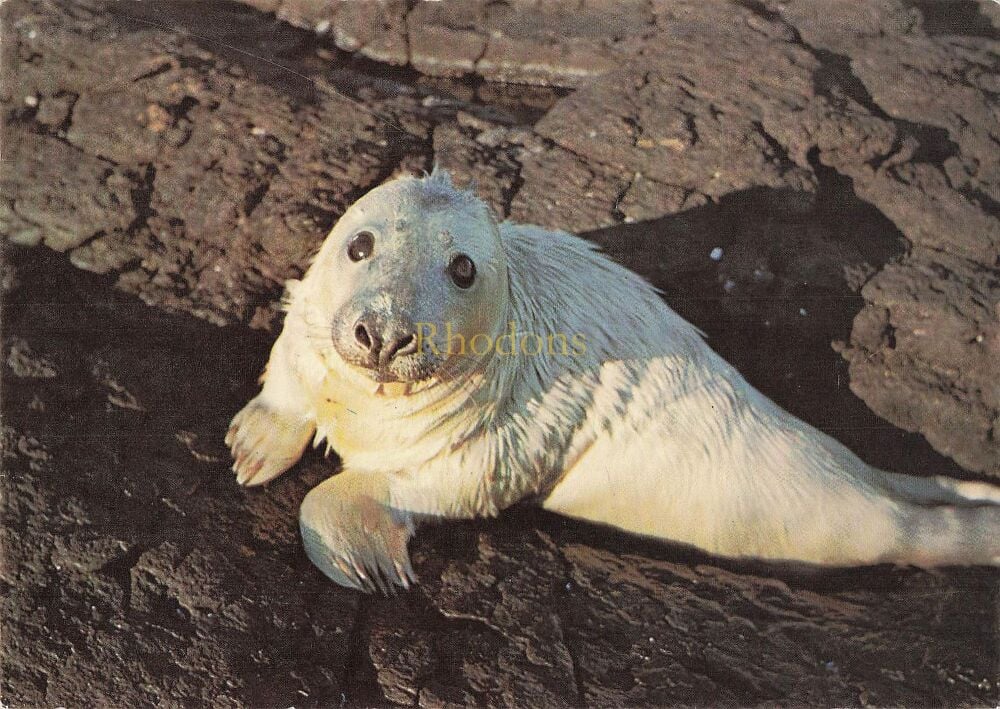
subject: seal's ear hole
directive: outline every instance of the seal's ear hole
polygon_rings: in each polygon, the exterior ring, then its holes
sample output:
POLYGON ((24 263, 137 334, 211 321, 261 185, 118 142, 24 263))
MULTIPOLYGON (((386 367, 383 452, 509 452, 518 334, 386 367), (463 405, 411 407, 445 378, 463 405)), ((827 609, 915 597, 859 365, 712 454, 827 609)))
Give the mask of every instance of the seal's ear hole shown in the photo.
POLYGON ((369 231, 361 231, 354 236, 349 242, 347 252, 350 259, 355 262, 363 260, 371 256, 374 244, 374 235, 369 231))
POLYGON ((453 257, 448 267, 449 274, 457 286, 464 289, 471 287, 475 279, 476 272, 476 268, 474 263, 469 256, 463 254, 459 254, 453 257))

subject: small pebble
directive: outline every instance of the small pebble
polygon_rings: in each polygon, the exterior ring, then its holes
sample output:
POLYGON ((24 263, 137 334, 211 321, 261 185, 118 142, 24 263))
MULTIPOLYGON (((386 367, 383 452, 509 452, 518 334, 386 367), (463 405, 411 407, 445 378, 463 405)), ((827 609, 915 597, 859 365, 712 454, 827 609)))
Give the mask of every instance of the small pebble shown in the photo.
POLYGON ((29 95, 24 97, 24 104, 29 107, 37 107, 39 103, 37 96, 33 95, 29 95))
POLYGON ((723 285, 723 289, 728 293, 729 293, 736 289, 737 285, 733 279, 727 279, 723 285))
POLYGON ((709 255, 710 259, 717 262, 722 260, 723 254, 723 249, 717 246, 711 250, 709 255))
POLYGON ((799 311, 800 316, 805 316, 808 314, 806 309, 804 308, 800 308, 799 311))
POLYGON ((329 20, 323 20, 320 21, 316 24, 314 29, 317 34, 325 34, 330 28, 331 24, 329 20))
POLYGON ((28 31, 27 36, 29 40, 33 40, 37 38, 38 34, 37 30, 33 29, 32 29, 28 31))
POLYGON ((266 135, 266 129, 258 126, 254 126, 251 130, 251 134, 257 137, 261 137, 266 135))

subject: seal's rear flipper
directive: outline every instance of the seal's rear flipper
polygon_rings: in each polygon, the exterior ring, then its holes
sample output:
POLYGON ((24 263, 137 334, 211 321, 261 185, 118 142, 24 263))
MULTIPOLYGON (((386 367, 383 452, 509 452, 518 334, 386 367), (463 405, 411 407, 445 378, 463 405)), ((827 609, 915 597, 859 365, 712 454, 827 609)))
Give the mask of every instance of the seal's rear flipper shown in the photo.
POLYGON ((905 545, 900 558, 889 560, 925 567, 952 565, 1000 565, 1000 505, 985 504, 981 506, 966 506, 944 505, 932 507, 911 507, 903 536, 905 545))
POLYGON ((923 505, 936 505, 947 504, 965 507, 969 506, 1000 505, 1000 485, 977 481, 962 481, 942 476, 920 477, 895 473, 885 472, 882 477, 892 493, 910 502, 923 505))
POLYGON ((890 560, 922 566, 961 565, 1000 565, 1000 486, 978 481, 962 481, 941 476, 919 477, 896 473, 877 471, 887 494, 895 501, 901 521, 899 558, 890 560))

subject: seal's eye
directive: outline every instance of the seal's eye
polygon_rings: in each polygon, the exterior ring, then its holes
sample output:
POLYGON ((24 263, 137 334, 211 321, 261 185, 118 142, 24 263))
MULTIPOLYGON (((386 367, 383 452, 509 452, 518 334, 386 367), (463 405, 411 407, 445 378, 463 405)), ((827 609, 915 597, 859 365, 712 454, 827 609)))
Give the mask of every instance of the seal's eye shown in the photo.
POLYGON ((448 268, 449 273, 457 286, 464 289, 468 288, 473 284, 476 273, 476 268, 473 262, 467 255, 459 254, 452 258, 448 268))
POLYGON ((361 231, 352 238, 348 245, 347 253, 350 259, 355 262, 363 260, 371 256, 373 250, 374 240, 374 235, 368 231, 361 231))

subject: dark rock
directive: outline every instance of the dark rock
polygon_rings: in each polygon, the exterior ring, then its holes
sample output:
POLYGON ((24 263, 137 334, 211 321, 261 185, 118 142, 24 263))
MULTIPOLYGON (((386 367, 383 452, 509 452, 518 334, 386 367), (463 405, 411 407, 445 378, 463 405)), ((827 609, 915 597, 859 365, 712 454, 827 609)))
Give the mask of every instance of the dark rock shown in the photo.
POLYGON ((828 68, 828 80, 875 118, 893 127, 896 136, 890 150, 874 161, 862 163, 848 153, 821 155, 821 160, 853 179, 856 193, 890 218, 914 247, 897 266, 877 274, 863 292, 872 311, 883 314, 899 350, 866 323, 872 317, 864 312, 844 354, 851 364, 851 387, 875 411, 902 428, 923 433, 934 446, 969 469, 997 475, 1000 471, 1000 445, 996 425, 1000 412, 1000 314, 996 307, 1000 299, 1000 161, 995 78, 1000 54, 1000 35, 972 3, 957 5, 949 28, 939 25, 947 19, 929 3, 883 3, 873 15, 871 28, 853 24, 854 4, 837 3, 820 11, 809 3, 793 2, 774 6, 828 68))
POLYGON ((397 173, 447 166, 505 217, 580 233, 644 276, 765 394, 883 468, 968 475, 965 471, 1000 473, 1000 236, 996 113, 997 15, 994 3, 868 2, 757 1, 608 4, 512 3, 330 3, 317 0, 127 3, 92 0, 11 0, 3 6, 1 230, 7 244, 2 271, 4 338, 0 590, 4 610, 2 695, 13 705, 70 704, 371 705, 994 704, 997 696, 996 570, 852 570, 824 572, 733 564, 520 508, 489 522, 450 524, 421 531, 412 548, 421 586, 395 599, 362 597, 329 584, 301 553, 296 508, 306 491, 336 468, 315 454, 264 491, 237 488, 221 438, 231 416, 252 393, 270 341, 252 328, 276 329, 283 280, 300 275, 329 228, 352 200, 397 173), (489 83, 497 78, 576 87, 574 91, 489 83))
POLYGON ((2 175, 4 199, 0 207, 0 229, 12 242, 27 245, 42 243, 58 251, 70 250, 93 238, 100 238, 105 234, 117 234, 127 229, 136 214, 129 192, 136 184, 132 177, 104 159, 80 151, 54 137, 28 133, 4 141, 9 148, 4 159, 16 169, 4 169, 2 175), (43 190, 34 189, 39 185, 45 185, 43 190))

